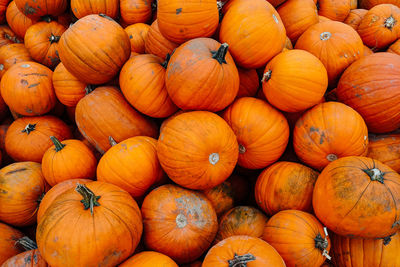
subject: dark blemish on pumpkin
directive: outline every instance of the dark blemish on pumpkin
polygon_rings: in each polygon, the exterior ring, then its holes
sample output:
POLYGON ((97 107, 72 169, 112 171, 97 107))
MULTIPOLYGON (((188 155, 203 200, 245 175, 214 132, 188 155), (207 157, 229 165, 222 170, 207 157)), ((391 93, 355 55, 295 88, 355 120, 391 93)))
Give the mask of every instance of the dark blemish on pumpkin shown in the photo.
POLYGON ((45 77, 49 76, 47 74, 35 73, 30 73, 28 74, 24 74, 21 76, 29 76, 33 75, 38 76, 47 76, 45 77))
POLYGON ((309 131, 311 132, 309 133, 318 132, 319 132, 319 128, 315 128, 314 126, 311 126, 309 131))
POLYGON ((26 168, 21 168, 19 169, 13 170, 6 173, 4 174, 6 175, 13 174, 18 172, 22 172, 28 169, 26 168))
POLYGON ((121 147, 126 150, 127 150, 127 145, 125 144, 121 144, 121 147))
POLYGON ((38 258, 36 252, 33 256, 34 263, 37 264, 38 262, 38 258))
POLYGON ((8 194, 8 191, 4 190, 5 189, 0 189, 0 194, 8 194))
POLYGON ((182 33, 184 32, 183 29, 180 29, 179 32, 182 33))
POLYGON ((34 83, 36 84, 32 84, 28 86, 28 88, 32 88, 37 86, 41 83, 34 83))
POLYGON ((102 262, 98 264, 99 267, 102 266, 109 266, 111 262, 112 262, 116 261, 114 260, 115 258, 119 259, 121 257, 122 253, 123 252, 118 251, 114 251, 112 252, 108 255, 107 255, 104 257, 102 262))
POLYGON ((27 256, 24 260, 25 264, 30 264, 31 262, 31 255, 27 256))
POLYGON ((182 12, 182 8, 177 8, 176 11, 176 15, 180 14, 182 12))
POLYGON ((356 97, 360 99, 362 98, 362 95, 361 95, 357 93, 356 92, 355 97, 356 97))
POLYGON ((33 110, 29 109, 31 108, 26 107, 25 110, 27 113, 33 113, 33 110))
POLYGON ((28 85, 28 81, 24 79, 23 79, 19 82, 23 85, 28 85))
POLYGON ((132 39, 133 39, 133 35, 129 35, 129 38, 132 39))
POLYGON ((29 3, 25 3, 25 5, 23 9, 23 13, 26 15, 31 15, 36 13, 36 9, 28 4, 29 3))
POLYGON ((323 131, 322 134, 321 133, 319 144, 323 144, 325 136, 325 134, 323 131))

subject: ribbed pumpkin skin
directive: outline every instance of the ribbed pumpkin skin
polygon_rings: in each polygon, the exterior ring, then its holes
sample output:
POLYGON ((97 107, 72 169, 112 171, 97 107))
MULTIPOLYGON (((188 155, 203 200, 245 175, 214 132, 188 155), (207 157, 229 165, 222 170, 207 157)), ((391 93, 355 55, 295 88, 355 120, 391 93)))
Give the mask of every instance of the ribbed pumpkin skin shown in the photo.
POLYGON ((145 23, 149 21, 152 15, 152 1, 150 0, 120 0, 120 11, 123 22, 129 25, 137 23, 145 23))
POLYGON ((357 30, 359 25, 360 25, 361 21, 363 18, 368 12, 368 10, 364 9, 352 9, 346 19, 345 18, 344 23, 350 26, 354 29, 357 30))
POLYGON ((319 103, 323 97, 328 85, 328 74, 322 62, 315 55, 303 50, 296 49, 277 54, 267 65, 264 72, 264 77, 262 81, 263 91, 269 103, 281 110, 288 112, 297 112, 305 110, 319 103))
POLYGON ((327 21, 310 26, 300 37, 295 46, 296 49, 302 49, 307 51, 318 57, 325 67, 328 73, 329 85, 334 88, 342 72, 353 62, 363 56, 363 44, 361 39, 355 30, 346 24, 334 21, 327 21))
POLYGON ((212 247, 208 252, 203 262, 202 267, 223 267, 227 266, 227 262, 234 259, 235 255, 242 256, 250 253, 256 259, 248 262, 245 266, 250 267, 267 266, 282 267, 286 266, 282 258, 272 246, 261 239, 249 236, 239 235, 227 238, 212 247))
POLYGON ((327 102, 318 105, 304 113, 296 123, 293 135, 293 143, 296 154, 302 162, 315 169, 321 170, 332 161, 338 158, 348 156, 361 156, 366 155, 368 144, 368 129, 362 117, 353 109, 339 102, 327 102))
POLYGON ((168 94, 165 82, 166 71, 163 65, 163 60, 156 56, 149 54, 135 56, 128 60, 123 67, 120 73, 119 82, 122 92, 129 103, 140 112, 151 117, 161 118, 170 116, 178 110, 178 108, 172 101, 168 94))
POLYGON ((374 49, 378 50, 386 47, 391 44, 395 41, 400 37, 400 8, 394 5, 388 4, 381 4, 370 9, 367 13, 362 19, 357 29, 357 30, 365 45, 374 49))
POLYGON ((23 250, 22 248, 16 246, 16 241, 24 236, 24 234, 18 230, 11 227, 3 223, 0 223, 0 264, 3 264, 7 259, 24 251, 23 250))
POLYGON ((170 257, 178 263, 187 263, 195 260, 207 250, 213 241, 218 228, 218 224, 216 215, 211 203, 204 195, 198 192, 189 190, 173 185, 163 185, 150 192, 144 199, 141 209, 143 218, 144 232, 144 242, 149 249, 157 251, 170 257))
POLYGON ((395 41, 391 46, 390 45, 386 52, 389 52, 394 53, 400 55, 400 40, 395 41))
POLYGON ((85 184, 96 196, 101 196, 98 200, 99 206, 93 206, 93 215, 89 209, 85 209, 81 201, 84 197, 73 188, 66 191, 57 197, 42 216, 37 228, 36 237, 39 250, 42 256, 50 266, 64 266, 68 267, 77 266, 101 266, 110 267, 119 264, 133 253, 140 240, 142 232, 142 219, 138 205, 127 192, 114 185, 96 181, 85 184))
POLYGON ((223 114, 223 118, 231 127, 237 138, 239 146, 239 157, 238 164, 243 167, 251 169, 258 169, 266 167, 277 160, 283 153, 287 145, 289 137, 289 127, 287 122, 283 115, 263 100, 248 97, 244 97, 236 100, 223 114))
POLYGON ((153 54, 163 59, 165 59, 167 54, 172 54, 173 50, 179 46, 179 45, 175 43, 170 41, 167 39, 160 33, 158 25, 158 20, 155 20, 151 25, 148 33, 145 40, 145 52, 151 54, 153 54))
POLYGON ((263 171, 258 178, 255 187, 255 196, 257 204, 269 215, 273 215, 282 210, 292 209, 295 210, 301 210, 307 212, 312 212, 312 197, 314 186, 319 173, 308 167, 298 163, 281 161, 274 164, 263 171))
POLYGON ((68 0, 14 0, 17 6, 21 12, 25 15, 29 17, 36 18, 46 15, 50 15, 55 16, 61 15, 66 9, 68 4, 68 0))
POLYGON ((32 61, 31 57, 29 53, 24 44, 14 43, 16 44, 11 44, 5 45, 0 47, 0 79, 9 68, 17 63, 24 61, 32 61))
POLYGON ((368 152, 367 157, 377 160, 385 164, 397 172, 400 172, 400 134, 379 135, 375 135, 369 134, 369 141, 368 152))
POLYGON ((322 250, 317 248, 315 239, 319 234, 323 239, 326 238, 328 242, 326 249, 327 252, 329 252, 331 244, 328 236, 325 236, 323 227, 319 221, 312 215, 303 211, 293 210, 283 210, 271 217, 266 224, 263 235, 263 239, 276 249, 283 259, 288 267, 301 266, 320 267, 326 258, 322 254, 322 250))
POLYGON ((364 57, 357 61, 348 68, 346 70, 341 77, 337 89, 337 95, 339 100, 353 108, 364 118, 370 132, 377 133, 383 133, 392 131, 400 127, 400 94, 397 92, 400 85, 400 56, 392 53, 387 53, 383 52, 364 57))
POLYGON ((130 137, 141 135, 153 137, 157 137, 157 130, 155 124, 143 116, 131 107, 117 88, 108 86, 98 88, 80 100, 76 107, 75 116, 77 126, 84 137, 101 153, 107 151, 111 146, 109 142, 109 136, 113 137, 116 142, 122 141, 130 137))
POLYGON ((284 46, 286 38, 286 31, 278 13, 266 0, 235 0, 224 16, 221 25, 219 36, 222 43, 228 43, 230 46, 230 51, 236 63, 242 67, 247 68, 258 68, 264 66, 268 61, 282 50, 284 46), (269 36, 275 36, 271 39, 269 36))
POLYGON ((0 25, 0 47, 7 44, 17 43, 21 43, 22 42, 10 28, 6 25, 0 25))
POLYGON ((39 20, 39 18, 30 18, 24 15, 18 8, 15 3, 15 1, 12 1, 8 6, 6 12, 6 17, 7 23, 16 35, 21 38, 24 38, 26 32, 28 28, 39 20))
POLYGON ((161 253, 153 251, 143 251, 131 257, 119 265, 119 267, 178 267, 178 265, 169 257, 161 253))
POLYGON ((313 206, 315 214, 321 221, 325 225, 331 230, 339 235, 356 237, 371 238, 384 238, 394 233, 399 230, 400 211, 399 207, 400 203, 400 175, 395 172, 389 167, 378 161, 364 157, 347 157, 337 160, 329 164, 321 173, 317 180, 313 194, 313 206), (365 172, 369 170, 377 173, 383 177, 383 181, 378 180, 374 180, 365 172))
POLYGON ((142 23, 137 23, 129 26, 125 28, 126 33, 127 33, 130 40, 131 46, 131 52, 135 52, 140 54, 144 54, 145 52, 145 41, 147 37, 147 35, 150 29, 150 25, 149 25, 142 23))
POLYGON ((370 9, 375 6, 381 4, 392 4, 397 6, 400 7, 400 1, 398 0, 360 0, 359 3, 361 8, 368 9, 370 9))
POLYGON ((119 0, 71 0, 71 9, 74 15, 79 19, 85 16, 92 14, 104 14, 114 19, 116 19, 119 14, 119 0))
POLYGON ((16 255, 10 258, 5 262, 3 263, 2 267, 48 267, 48 265, 42 257, 38 249, 33 249, 35 250, 30 250, 16 255))
POLYGON ((129 37, 121 26, 112 19, 98 15, 88 15, 75 23, 64 32, 59 42, 59 50, 61 61, 68 70, 81 81, 92 84, 102 84, 110 81, 117 73, 130 56, 130 44, 129 37))
POLYGON ((211 0, 194 1, 186 0, 159 0, 157 6, 157 15, 158 25, 161 33, 169 40, 176 43, 183 43, 191 39, 202 37, 209 37, 216 31, 219 21, 218 8, 215 1, 211 0))
POLYGON ((239 89, 236 98, 247 97, 252 97, 256 95, 259 87, 259 78, 256 70, 254 69, 245 69, 238 67, 239 81, 239 89))
POLYGON ((36 215, 40 200, 43 194, 48 190, 48 186, 45 181, 41 171, 41 166, 39 163, 31 162, 17 162, 0 169, 0 191, 3 192, 0 197, 0 221, 16 226, 26 226, 34 224, 37 218, 36 215))
POLYGON ((12 110, 24 116, 35 116, 42 115, 50 111, 56 105, 56 98, 52 82, 52 76, 53 72, 45 66, 35 62, 29 61, 28 61, 15 64, 4 74, 1 80, 1 94, 4 100, 12 110))
POLYGON ((390 238, 392 239, 388 245, 384 245, 382 239, 366 239, 345 237, 334 234, 331 236, 332 244, 331 255, 336 266, 347 267, 362 267, 366 266, 387 267, 400 267, 400 256, 398 252, 400 249, 400 241, 399 232, 390 238))
POLYGON ((317 3, 318 7, 319 5, 318 14, 328 18, 332 20, 339 21, 343 22, 350 12, 351 6, 350 4, 351 0, 318 0, 317 3))

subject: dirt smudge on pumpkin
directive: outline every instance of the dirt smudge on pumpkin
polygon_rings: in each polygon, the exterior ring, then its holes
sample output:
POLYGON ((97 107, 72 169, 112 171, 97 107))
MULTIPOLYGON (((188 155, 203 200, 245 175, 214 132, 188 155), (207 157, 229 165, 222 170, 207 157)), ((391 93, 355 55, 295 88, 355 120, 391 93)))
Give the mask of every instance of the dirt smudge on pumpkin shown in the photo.
POLYGON ((22 76, 31 76, 32 75, 36 76, 47 77, 48 75, 47 74, 37 73, 31 73, 27 74, 23 74, 22 76))
POLYGON ((28 169, 26 168, 18 168, 20 169, 16 169, 8 172, 4 174, 7 175, 13 174, 18 172, 22 172, 28 169))
POLYGON ((176 15, 178 15, 182 12, 182 8, 177 8, 176 11, 176 15))
POLYGON ((317 128, 313 126, 311 126, 309 130, 310 134, 314 132, 319 132, 319 128, 317 128))
POLYGON ((20 83, 23 85, 28 85, 28 81, 24 79, 21 79, 20 83))
POLYGON ((23 9, 23 13, 26 15, 31 15, 36 13, 38 11, 33 7, 31 6, 27 3, 25 3, 25 5, 23 9))
POLYGON ((323 144, 324 140, 325 137, 326 139, 325 132, 322 132, 322 134, 320 136, 319 144, 323 144))
POLYGON ((210 219, 209 217, 205 217, 205 213, 204 212, 203 207, 207 203, 197 195, 187 196, 185 196, 185 195, 175 199, 176 204, 178 209, 178 212, 186 217, 190 223, 200 228, 201 228, 207 225, 210 219))
POLYGON ((122 254, 122 252, 120 251, 113 251, 109 253, 104 257, 102 262, 98 264, 99 267, 104 266, 110 266, 110 263, 114 263, 117 261, 114 259, 118 259, 121 258, 122 254))
POLYGON ((24 258, 24 260, 25 264, 29 264, 30 266, 31 262, 31 259, 32 261, 31 255, 30 255, 24 258))
POLYGON ((39 83, 35 83, 30 85, 29 84, 28 88, 32 88, 37 86, 41 84, 39 83))

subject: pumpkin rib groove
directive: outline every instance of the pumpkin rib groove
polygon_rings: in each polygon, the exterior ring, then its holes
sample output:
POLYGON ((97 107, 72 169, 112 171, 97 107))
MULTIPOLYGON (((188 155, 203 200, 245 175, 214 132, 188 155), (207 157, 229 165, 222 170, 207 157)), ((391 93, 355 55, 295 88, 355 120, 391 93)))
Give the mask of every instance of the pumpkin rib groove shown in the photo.
POLYGON ((396 223, 398 221, 397 216, 397 210, 398 210, 394 195, 393 194, 389 187, 384 183, 384 185, 390 194, 392 198, 396 212, 395 213, 394 223, 396 223))
POLYGON ((370 185, 372 181, 370 181, 364 190, 363 190, 358 199, 351 209, 343 216, 343 218, 347 217, 354 209, 357 205, 363 196, 370 185))
MULTIPOLYGON (((301 220, 307 224, 310 228, 311 229, 315 231, 316 232, 318 232, 318 229, 314 228, 308 221, 303 218, 297 215, 298 214, 293 214, 293 215, 301 220)), ((316 237, 313 236, 309 236, 313 239, 316 237)))

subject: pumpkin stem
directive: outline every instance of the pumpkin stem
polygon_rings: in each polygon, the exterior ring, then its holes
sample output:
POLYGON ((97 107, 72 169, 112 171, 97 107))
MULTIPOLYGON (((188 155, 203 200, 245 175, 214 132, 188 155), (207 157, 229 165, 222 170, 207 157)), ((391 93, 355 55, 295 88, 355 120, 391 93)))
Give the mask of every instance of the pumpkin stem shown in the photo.
POLYGON ((108 137, 109 141, 109 143, 112 147, 113 146, 117 145, 117 142, 113 139, 114 138, 110 136, 108 137))
POLYGON ((314 237, 315 244, 315 248, 317 248, 321 250, 322 251, 322 255, 326 257, 326 258, 330 260, 332 258, 328 255, 328 251, 325 249, 328 247, 329 243, 327 238, 328 236, 328 232, 326 227, 324 227, 324 230, 325 238, 322 237, 320 233, 319 232, 315 238, 314 237))
POLYGON ((4 36, 5 38, 15 43, 21 43, 21 42, 17 37, 9 35, 10 34, 5 33, 4 36))
POLYGON ((36 243, 28 237, 26 236, 23 237, 18 239, 15 243, 17 245, 21 246, 24 250, 28 251, 31 250, 36 249, 38 248, 36 243))
POLYGON ((0 64, 0 71, 4 70, 4 65, 2 64, 0 64))
POLYGON ((379 169, 375 168, 371 169, 362 170, 370 177, 371 181, 377 181, 383 184, 384 182, 383 174, 379 169))
POLYGON ((209 162, 213 165, 217 164, 220 158, 218 153, 213 153, 209 155, 209 162))
POLYGON ((84 210, 90 209, 91 214, 93 215, 93 210, 94 206, 100 206, 100 202, 99 204, 98 201, 100 198, 100 196, 96 196, 91 190, 84 185, 77 183, 77 185, 75 189, 83 198, 80 202, 83 203, 84 206, 84 210))
POLYGON ((389 244, 390 244, 390 243, 392 239, 391 237, 395 235, 396 233, 393 234, 383 238, 383 245, 385 245, 385 246, 389 244))
POLYGON ((50 15, 46 15, 41 17, 42 21, 49 23, 52 21, 52 17, 50 15))
POLYGON ((320 39, 324 41, 329 40, 331 38, 332 34, 329 32, 324 32, 320 34, 320 39))
POLYGON ((49 38, 50 44, 57 43, 60 39, 61 37, 60 36, 56 36, 52 34, 51 35, 49 38))
POLYGON ((327 160, 331 162, 337 160, 338 159, 337 155, 333 154, 328 154, 326 158, 327 158, 327 160))
POLYGON ((50 136, 50 138, 53 143, 55 147, 56 152, 58 152, 62 150, 66 145, 61 143, 55 136, 50 136))
POLYGON ((392 30, 392 29, 396 24, 397 22, 395 18, 391 15, 384 21, 384 26, 389 29, 392 30))
POLYGON ((168 52, 165 59, 165 60, 162 64, 161 62, 161 66, 166 69, 168 65, 169 61, 171 57, 171 56, 168 52))
POLYGON ((251 261, 253 261, 257 258, 255 256, 249 253, 244 255, 237 255, 235 252, 234 257, 234 258, 230 260, 228 260, 229 267, 247 267, 247 263, 251 261))
POLYGON ((35 130, 36 124, 32 124, 28 123, 28 125, 20 132, 25 133, 27 133, 28 134, 35 130))
POLYGON ((217 1, 217 5, 219 13, 219 20, 220 24, 223 18, 223 13, 222 11, 224 4, 225 3, 219 0, 217 1))
POLYGON ((243 145, 239 144, 239 153, 242 154, 246 152, 246 149, 243 145))
POLYGON ((268 70, 265 74, 264 72, 263 78, 262 76, 261 82, 266 82, 270 80, 272 74, 272 70, 268 70))
POLYGON ((99 16, 107 19, 111 21, 115 21, 110 17, 105 14, 101 13, 100 13, 99 16))
POLYGON ((212 58, 216 59, 220 64, 224 64, 223 63, 227 64, 227 63, 225 59, 226 53, 227 55, 228 49, 229 47, 227 43, 223 43, 218 50, 219 51, 211 51, 212 55, 212 58))
POLYGON ((86 86, 85 89, 85 95, 87 95, 93 91, 95 90, 95 85, 92 85, 90 84, 86 86))

